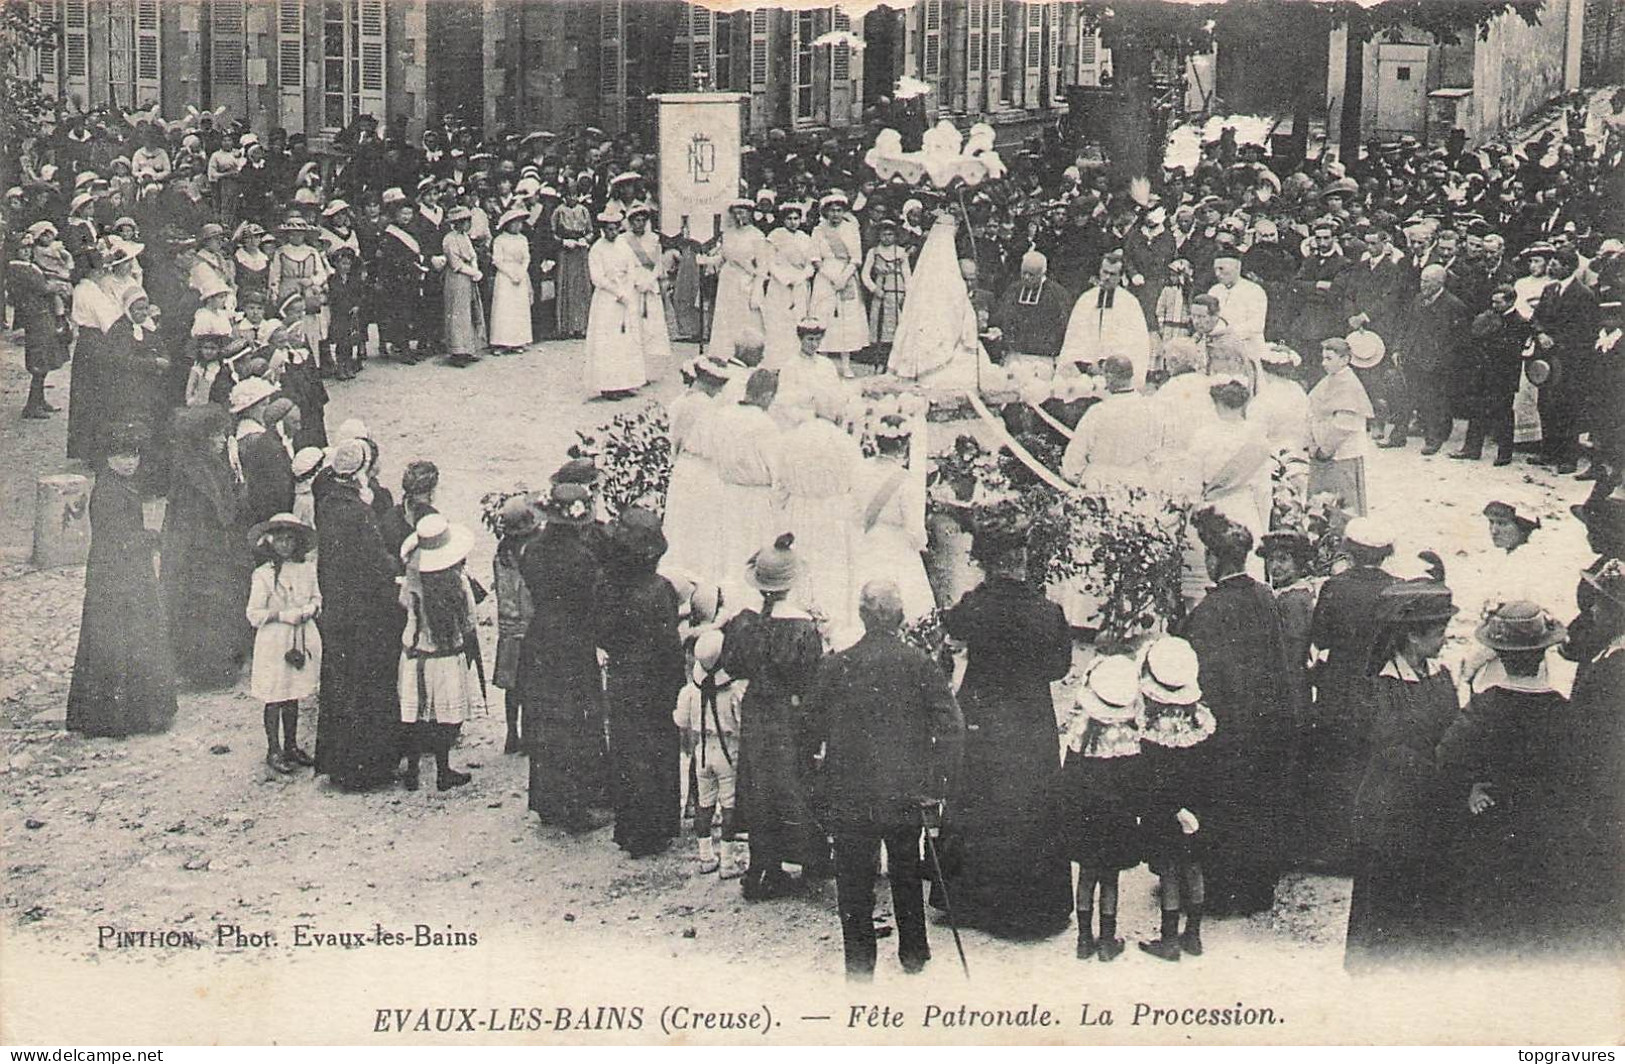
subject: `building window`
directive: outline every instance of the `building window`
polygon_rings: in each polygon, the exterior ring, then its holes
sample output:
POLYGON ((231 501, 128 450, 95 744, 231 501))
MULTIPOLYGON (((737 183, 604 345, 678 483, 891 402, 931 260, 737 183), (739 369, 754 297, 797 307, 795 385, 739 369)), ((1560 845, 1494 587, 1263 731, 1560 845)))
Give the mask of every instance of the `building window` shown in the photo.
POLYGON ((1396 80, 1402 82, 1411 80, 1411 67, 1396 67, 1396 80))
POLYGON ((798 121, 810 121, 814 118, 813 55, 813 42, 818 35, 816 13, 811 11, 796 12, 796 28, 793 95, 794 103, 794 118, 798 121))
POLYGON ((384 0, 322 0, 322 126, 328 130, 342 129, 360 112, 383 118, 385 85, 385 29, 384 0))
POLYGON ((757 9, 751 14, 750 69, 750 82, 752 91, 763 91, 766 87, 769 63, 768 54, 769 12, 764 9, 757 9))

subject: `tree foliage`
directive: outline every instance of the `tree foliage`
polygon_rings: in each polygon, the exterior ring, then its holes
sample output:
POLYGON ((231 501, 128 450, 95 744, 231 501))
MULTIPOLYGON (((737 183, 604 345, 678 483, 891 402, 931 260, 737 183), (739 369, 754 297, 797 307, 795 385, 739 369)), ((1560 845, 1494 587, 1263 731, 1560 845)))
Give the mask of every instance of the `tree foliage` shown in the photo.
POLYGON ((27 67, 25 61, 38 49, 53 50, 57 48, 59 33, 57 27, 32 14, 30 5, 19 0, 6 0, 0 7, 0 90, 0 168, 8 182, 14 178, 19 154, 25 139, 38 133, 57 104, 56 97, 44 93, 38 81, 19 76, 19 72, 27 67))

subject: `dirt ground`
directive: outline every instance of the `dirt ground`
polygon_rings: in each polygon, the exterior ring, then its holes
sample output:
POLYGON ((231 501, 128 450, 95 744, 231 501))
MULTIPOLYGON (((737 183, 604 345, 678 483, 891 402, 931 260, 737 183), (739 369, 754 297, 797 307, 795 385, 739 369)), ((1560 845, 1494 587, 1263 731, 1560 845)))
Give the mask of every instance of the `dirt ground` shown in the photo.
MULTIPOLYGON (((840 938, 832 885, 802 899, 745 906, 735 885, 695 874, 687 844, 657 858, 630 861, 610 843, 607 828, 573 840, 526 813, 524 758, 503 755, 501 695, 493 690, 490 716, 471 722, 453 759, 471 769, 475 783, 458 791, 344 795, 304 774, 274 777, 263 768, 259 708, 246 691, 182 699, 180 715, 167 735, 90 741, 61 730, 84 572, 28 568, 34 477, 62 470, 66 414, 42 423, 17 418, 26 383, 14 343, 0 347, 0 612, 0 716, 3 720, 4 911, 0 919, 11 1003, 47 999, 24 973, 60 970, 114 1001, 144 985, 199 988, 175 1001, 206 1019, 178 1028, 143 1010, 118 1031, 159 1031, 163 1041, 350 1040, 369 1032, 372 1013, 331 1017, 285 1016, 252 988, 259 980, 294 980, 349 1001, 357 979, 389 981, 354 955, 301 949, 290 943, 295 923, 330 930, 423 924, 477 932, 481 946, 448 951, 450 970, 474 969, 465 986, 567 997, 577 986, 680 986, 697 971, 717 971, 792 995, 839 994, 840 938), (98 947, 98 927, 191 929, 209 940, 202 951, 111 950, 98 947), (275 931, 277 944, 261 949, 214 945, 217 925, 275 931), (224 1014, 202 1000, 212 984, 244 988, 224 1014), (634 961, 606 977, 606 958, 634 961)), ((328 424, 359 415, 378 439, 390 483, 410 458, 431 457, 441 466, 440 509, 481 532, 470 571, 488 574, 492 544, 477 521, 481 493, 520 482, 541 486, 577 430, 601 424, 625 404, 584 401, 580 344, 563 341, 462 369, 373 363, 356 382, 334 384, 328 424)), ((1212 984, 1227 999, 1245 988, 1308 1004, 1330 1023, 1346 987, 1340 968, 1347 880, 1289 876, 1271 914, 1208 924, 1206 957, 1174 968, 1131 951, 1112 968, 1076 962, 1071 935, 1015 946, 970 931, 963 936, 979 986, 1019 996, 1060 994, 1070 1014, 1087 995, 1172 993, 1212 984)), ((1415 551, 1435 547, 1465 582, 1489 542, 1478 510, 1503 489, 1537 499, 1548 521, 1539 534, 1550 585, 1566 597, 1585 558, 1582 529, 1566 512, 1585 487, 1518 463, 1507 469, 1420 457, 1415 450, 1378 453, 1369 477, 1377 511, 1400 527, 1399 566, 1421 569, 1415 551)), ((937 960, 923 980, 905 981, 892 958, 895 939, 882 939, 880 986, 886 993, 962 992, 950 935, 940 923, 931 931, 937 960)), ((1151 877, 1142 869, 1125 876, 1120 930, 1131 942, 1157 929, 1151 877)), ((404 986, 431 987, 447 996, 433 965, 391 973, 404 986)), ((675 389, 672 366, 658 365, 652 394, 668 399, 675 389)), ((495 652, 494 602, 480 618, 487 656, 495 652)), ((55 404, 66 408, 67 373, 52 378, 55 404)), ((1268 1037, 1306 1036, 1308 1015, 1300 1008, 1294 1029, 1268 1037)), ((314 742, 314 709, 306 706, 302 736, 314 742)), ((799 1035, 822 1038, 816 1020, 799 1035)))

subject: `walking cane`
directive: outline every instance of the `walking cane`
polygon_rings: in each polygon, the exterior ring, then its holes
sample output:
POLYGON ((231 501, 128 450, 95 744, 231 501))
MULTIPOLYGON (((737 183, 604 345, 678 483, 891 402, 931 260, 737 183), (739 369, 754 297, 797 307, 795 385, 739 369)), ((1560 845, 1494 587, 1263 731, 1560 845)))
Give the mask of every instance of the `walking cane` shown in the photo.
POLYGON ((926 850, 931 862, 935 884, 941 893, 944 913, 951 931, 963 972, 968 981, 970 977, 968 965, 959 930, 952 909, 948 889, 934 838, 940 830, 942 810, 940 803, 932 802, 921 806, 921 811, 926 850))

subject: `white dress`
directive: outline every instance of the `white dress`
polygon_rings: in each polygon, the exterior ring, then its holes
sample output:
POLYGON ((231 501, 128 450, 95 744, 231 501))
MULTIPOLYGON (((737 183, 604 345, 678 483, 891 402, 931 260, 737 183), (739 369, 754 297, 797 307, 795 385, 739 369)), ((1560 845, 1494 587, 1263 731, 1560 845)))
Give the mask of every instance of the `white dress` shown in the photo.
POLYGON ((720 504, 721 487, 711 455, 718 412, 717 400, 697 389, 680 394, 669 406, 670 438, 673 460, 663 525, 669 548, 661 565, 698 581, 716 583, 720 575, 716 567, 716 537, 725 517, 720 504))
POLYGON ((316 695, 321 666, 322 641, 314 618, 295 624, 280 619, 284 611, 320 611, 321 600, 315 562, 284 561, 279 570, 270 563, 260 565, 253 573, 246 613, 249 624, 256 629, 251 676, 251 692, 257 700, 266 703, 297 700, 316 695), (296 667, 285 659, 288 651, 298 646, 306 652, 304 666, 296 667))
POLYGON ((670 339, 660 285, 663 262, 658 234, 647 232, 640 236, 627 232, 620 235, 617 241, 623 248, 628 262, 628 276, 631 286, 629 322, 637 327, 643 358, 670 356, 670 339))
POLYGON ((778 387, 771 410, 775 415, 794 409, 810 414, 816 412, 816 396, 828 393, 841 394, 844 390, 836 363, 821 355, 809 356, 802 355, 799 350, 778 369, 779 374, 778 387))
POLYGON ((806 232, 779 227, 767 237, 771 258, 762 309, 763 327, 766 342, 763 368, 781 368, 800 352, 796 325, 811 313, 810 296, 812 239, 806 232))
POLYGON ((774 488, 780 428, 767 412, 757 407, 743 404, 728 404, 719 409, 714 427, 714 460, 721 487, 718 511, 723 516, 715 533, 714 571, 724 587, 744 585, 747 559, 787 530, 775 503, 774 488))
POLYGON ((770 251, 765 238, 757 227, 750 225, 742 228, 729 228, 724 230, 713 260, 718 263, 716 301, 707 349, 724 357, 732 357, 737 340, 747 334, 760 334, 762 329, 760 284, 770 251))
POLYGON ((495 237, 492 246, 493 281, 492 308, 489 343, 494 347, 525 347, 533 341, 531 316, 532 288, 530 273, 531 252, 529 240, 523 235, 503 232, 495 237))
POLYGON ((593 288, 585 347, 587 358, 587 384, 590 391, 603 392, 637 389, 648 382, 642 351, 640 333, 630 313, 633 300, 630 253, 614 239, 599 239, 588 251, 588 269, 593 288))
POLYGON ((941 217, 932 228, 921 251, 899 319, 887 369, 892 374, 936 389, 967 390, 980 388, 981 380, 991 378, 991 367, 980 342, 978 320, 959 267, 956 249, 956 226, 950 215, 941 217))
POLYGON ((861 233, 855 220, 847 219, 836 227, 822 221, 811 236, 811 257, 815 267, 811 290, 812 316, 820 320, 826 329, 819 351, 826 353, 849 353, 864 350, 870 343, 869 325, 861 295, 861 284, 857 275, 862 263, 861 233))
MULTIPOLYGON (((478 697, 475 677, 468 658, 462 653, 445 653, 437 646, 422 620, 420 576, 410 570, 402 584, 400 603, 406 609, 407 621, 402 636, 402 646, 397 677, 401 722, 409 723, 461 724, 471 715, 478 697)), ((471 618, 476 608, 466 571, 458 571, 465 608, 471 618)))
POLYGON ((915 621, 925 616, 937 605, 920 555, 927 545, 925 522, 926 491, 916 476, 894 459, 876 458, 865 461, 859 468, 853 491, 856 538, 853 611, 855 615, 858 595, 866 582, 884 578, 896 582, 900 592, 906 621, 915 621), (903 475, 884 502, 874 505, 900 471, 903 475), (872 524, 865 528, 866 516, 872 507, 878 510, 872 524))
POLYGON ((795 535, 796 550, 807 568, 801 582, 805 592, 803 601, 829 620, 832 629, 851 628, 858 622, 855 610, 853 484, 863 458, 858 443, 852 436, 830 421, 812 418, 781 435, 776 471, 775 493, 786 529, 795 535))

